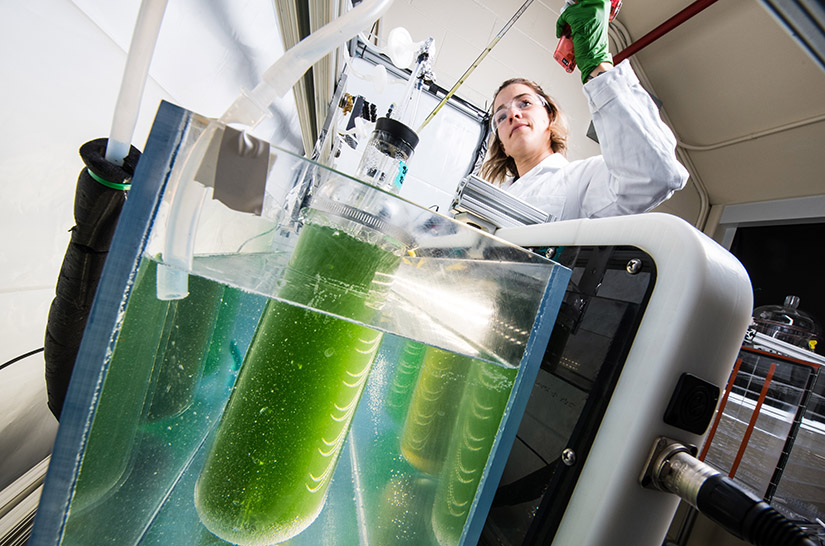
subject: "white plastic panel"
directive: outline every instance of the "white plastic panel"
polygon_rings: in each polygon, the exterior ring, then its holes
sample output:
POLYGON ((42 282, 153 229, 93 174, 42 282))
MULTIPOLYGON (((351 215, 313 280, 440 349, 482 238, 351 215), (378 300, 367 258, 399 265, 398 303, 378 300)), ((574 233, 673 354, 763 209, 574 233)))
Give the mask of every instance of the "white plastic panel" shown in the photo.
POLYGON ((615 544, 660 545, 678 503, 677 497, 641 488, 638 481, 655 438, 666 435, 687 445, 701 445, 702 436, 667 425, 662 418, 681 373, 690 373, 723 388, 750 320, 752 297, 750 281, 742 265, 730 254, 681 219, 658 213, 640 215, 592 220, 578 220, 535 226, 499 230, 496 235, 523 246, 631 245, 648 253, 656 263, 656 284, 608 407, 554 540, 553 545, 607 546, 615 544))

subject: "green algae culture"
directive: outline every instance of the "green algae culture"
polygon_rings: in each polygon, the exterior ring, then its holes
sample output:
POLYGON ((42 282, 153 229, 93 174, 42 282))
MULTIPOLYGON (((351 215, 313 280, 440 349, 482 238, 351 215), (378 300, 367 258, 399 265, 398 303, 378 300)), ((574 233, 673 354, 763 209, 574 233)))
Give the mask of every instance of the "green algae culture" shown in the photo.
POLYGON ((500 366, 479 360, 474 360, 468 379, 468 383, 461 399, 453 437, 444 465, 438 479, 432 515, 433 530, 440 546, 450 546, 458 544, 468 517, 513 387, 518 369, 500 366))
MULTIPOLYGON (((82 512, 122 486, 130 476, 132 466, 148 422, 181 414, 191 405, 196 394, 206 350, 211 346, 217 312, 222 305, 226 293, 239 291, 210 280, 195 276, 189 276, 189 295, 182 300, 164 301, 157 298, 157 261, 151 258, 142 258, 137 270, 95 412, 81 464, 72 502, 72 511, 76 514, 82 512)), ((178 444, 185 445, 185 440, 179 438, 178 444)))
POLYGON ((126 478, 132 461, 138 428, 151 382, 155 358, 170 303, 156 298, 156 262, 144 259, 139 266, 120 329, 91 426, 78 475, 71 507, 72 511, 81 511, 96 503, 126 478))
POLYGON ((386 405, 388 414, 395 423, 403 423, 406 418, 409 405, 412 398, 419 375, 426 350, 426 346, 422 343, 410 340, 406 340, 402 345, 393 377, 387 395, 386 405))
POLYGON ((191 404, 199 381, 203 373, 205 360, 215 328, 215 324, 226 286, 195 275, 189 277, 189 295, 183 299, 170 302, 155 365, 157 377, 150 407, 147 416, 148 420, 159 420, 177 415, 186 410, 191 404))
POLYGON ((459 407, 457 403, 460 399, 473 358, 432 347, 426 347, 420 372, 412 394, 401 438, 401 451, 410 464, 425 474, 437 475, 442 467, 448 448, 452 441, 452 433, 459 407))
POLYGON ((396 254, 335 227, 308 223, 302 229, 278 296, 290 302, 272 299, 267 304, 196 485, 195 504, 202 523, 215 535, 234 544, 261 545, 285 541, 304 530, 319 515, 353 416, 382 337, 378 331, 341 317, 362 321, 374 314, 376 273, 392 274, 400 260, 396 254))

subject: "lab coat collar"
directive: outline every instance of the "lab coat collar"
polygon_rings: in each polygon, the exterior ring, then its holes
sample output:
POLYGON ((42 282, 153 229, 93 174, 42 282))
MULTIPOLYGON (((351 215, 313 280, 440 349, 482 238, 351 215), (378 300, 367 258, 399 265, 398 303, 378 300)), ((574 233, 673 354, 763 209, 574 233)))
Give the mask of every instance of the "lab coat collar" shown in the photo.
POLYGON ((500 184, 501 189, 506 189, 521 181, 525 181, 548 172, 555 172, 570 163, 561 153, 554 153, 547 157, 525 174, 517 179, 515 178, 509 178, 500 184))
POLYGON ((569 164, 569 162, 561 153, 554 153, 547 157, 520 178, 528 178, 551 171, 555 171, 569 164))
POLYGON ((547 157, 522 176, 517 179, 511 178, 505 181, 501 186, 504 189, 506 189, 514 184, 525 181, 549 172, 555 172, 570 163, 561 153, 554 153, 547 157))

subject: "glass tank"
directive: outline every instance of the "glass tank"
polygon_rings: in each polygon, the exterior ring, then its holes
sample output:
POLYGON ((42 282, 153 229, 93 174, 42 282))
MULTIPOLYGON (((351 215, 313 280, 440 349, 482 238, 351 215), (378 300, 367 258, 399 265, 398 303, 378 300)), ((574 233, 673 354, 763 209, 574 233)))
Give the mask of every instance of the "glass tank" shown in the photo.
POLYGON ((823 517, 823 503, 822 471, 817 447, 823 432, 821 369, 824 360, 813 353, 808 361, 755 348, 745 343, 741 349, 700 456, 706 462, 767 501, 787 517, 798 522, 815 522, 823 517))
POLYGON ((342 544, 473 544, 478 536, 521 417, 570 274, 567 268, 371 186, 267 144, 254 160, 224 149, 233 132, 165 102, 161 107, 133 183, 82 344, 36 520, 31 544, 342 544), (265 184, 253 179, 263 157, 265 184), (233 161, 241 166, 227 178, 225 166, 233 161))

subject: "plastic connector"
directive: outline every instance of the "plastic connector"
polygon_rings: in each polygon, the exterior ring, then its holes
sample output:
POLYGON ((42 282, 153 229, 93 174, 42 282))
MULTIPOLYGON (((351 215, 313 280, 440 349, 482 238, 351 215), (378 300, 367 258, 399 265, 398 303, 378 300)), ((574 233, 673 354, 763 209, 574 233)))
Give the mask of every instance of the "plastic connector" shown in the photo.
POLYGON ((250 127, 254 127, 261 121, 270 115, 268 106, 261 104, 252 97, 249 92, 244 90, 235 100, 219 119, 221 123, 228 124, 235 123, 250 127))

